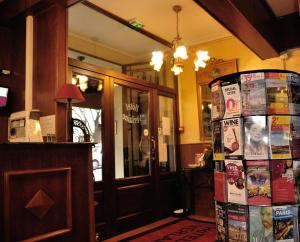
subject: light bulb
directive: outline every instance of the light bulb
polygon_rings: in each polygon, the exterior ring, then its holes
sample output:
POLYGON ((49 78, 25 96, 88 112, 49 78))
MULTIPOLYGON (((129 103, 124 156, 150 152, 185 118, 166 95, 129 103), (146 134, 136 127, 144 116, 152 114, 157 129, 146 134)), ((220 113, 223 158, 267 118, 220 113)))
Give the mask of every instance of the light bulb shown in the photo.
POLYGON ((175 65, 174 65, 171 70, 172 71, 174 72, 174 75, 179 75, 182 71, 183 73, 183 71, 182 67, 175 65))
POLYGON ((198 59, 203 60, 201 61, 206 61, 210 59, 210 56, 208 55, 208 51, 198 51, 196 54, 198 59))
POLYGON ((187 51, 186 47, 182 45, 183 46, 178 46, 175 51, 173 55, 175 59, 178 58, 182 58, 180 59, 186 60, 188 58, 187 51))
POLYGON ((198 59, 194 61, 195 69, 195 71, 198 71, 199 69, 199 67, 205 68, 206 64, 203 60, 198 59))
POLYGON ((159 71, 163 63, 163 52, 161 51, 154 51, 152 52, 152 56, 151 60, 150 65, 153 66, 154 70, 159 71))

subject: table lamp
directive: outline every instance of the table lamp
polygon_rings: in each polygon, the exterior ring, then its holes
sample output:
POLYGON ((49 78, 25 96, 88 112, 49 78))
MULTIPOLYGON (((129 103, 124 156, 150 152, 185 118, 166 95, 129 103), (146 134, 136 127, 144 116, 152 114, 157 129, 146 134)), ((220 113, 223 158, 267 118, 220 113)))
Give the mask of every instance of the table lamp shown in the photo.
POLYGON ((73 138, 72 131, 71 123, 72 113, 72 103, 76 103, 83 102, 85 99, 82 94, 79 90, 77 86, 73 84, 64 84, 59 90, 55 98, 55 101, 58 102, 63 103, 67 103, 67 124, 68 136, 67 140, 68 142, 72 142, 72 136, 73 138))

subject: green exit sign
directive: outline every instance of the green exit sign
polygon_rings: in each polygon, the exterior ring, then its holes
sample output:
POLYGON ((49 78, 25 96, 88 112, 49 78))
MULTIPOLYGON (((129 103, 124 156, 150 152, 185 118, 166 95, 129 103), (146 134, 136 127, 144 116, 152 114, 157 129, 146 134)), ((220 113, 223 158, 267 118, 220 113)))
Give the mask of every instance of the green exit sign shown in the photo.
POLYGON ((144 27, 143 23, 141 23, 141 22, 134 19, 129 21, 130 25, 131 25, 137 28, 141 28, 144 27))

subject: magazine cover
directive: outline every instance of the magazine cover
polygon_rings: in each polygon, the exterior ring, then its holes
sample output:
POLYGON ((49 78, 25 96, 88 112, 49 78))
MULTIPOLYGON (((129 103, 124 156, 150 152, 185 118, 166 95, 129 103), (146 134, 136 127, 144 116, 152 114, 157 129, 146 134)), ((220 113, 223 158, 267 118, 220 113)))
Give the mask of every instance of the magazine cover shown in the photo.
POLYGON ((265 207, 253 206, 249 206, 249 238, 250 242, 270 242, 274 241, 273 238, 273 224, 272 211, 272 207, 269 206, 265 207))
POLYGON ((218 171, 224 172, 225 170, 225 165, 224 160, 220 161, 222 160, 216 160, 215 163, 215 170, 218 171))
POLYGON ((269 148, 268 143, 268 139, 266 123, 266 117, 264 116, 247 116, 249 117, 244 117, 244 128, 245 132, 244 145, 244 155, 245 159, 249 160, 253 160, 268 159, 268 152, 269 148))
POLYGON ((216 81, 218 82, 213 83, 211 87, 212 103, 212 118, 213 122, 215 120, 222 119, 224 114, 224 102, 221 88, 220 83, 220 81, 216 81))
POLYGON ((216 201, 215 203, 216 219, 216 238, 217 242, 225 242, 226 240, 226 219, 226 208, 224 203, 216 201))
POLYGON ((226 171, 227 185, 227 198, 228 202, 236 203, 241 204, 247 204, 246 189, 246 185, 244 169, 243 165, 242 160, 225 160, 226 171))
POLYGON ((270 176, 269 161, 247 161, 247 186, 248 204, 251 205, 271 205, 271 187, 270 176))
POLYGON ((271 162, 272 176, 272 199, 273 203, 292 202, 294 202, 294 182, 293 165, 293 161, 291 160, 272 160, 271 162))
POLYGON ((288 89, 288 93, 289 99, 288 97, 289 103, 289 113, 293 115, 300 115, 300 76, 296 74, 292 73, 288 73, 287 75, 288 89))
POLYGON ((224 98, 224 101, 225 109, 223 118, 230 118, 237 117, 241 115, 241 107, 240 92, 240 88, 238 83, 235 79, 231 81, 227 81, 221 82, 222 89, 222 93, 224 98))
POLYGON ((243 154, 243 144, 242 131, 241 133, 242 127, 242 119, 240 118, 234 118, 232 119, 222 120, 223 140, 224 150, 225 159, 226 158, 233 156, 235 157, 244 155, 243 154))
POLYGON ((273 209, 273 215, 274 233, 275 241, 278 242, 294 242, 294 234, 293 217, 294 213, 293 208, 292 206, 274 206, 273 209))
POLYGON ((227 207, 227 213, 228 219, 227 217, 228 225, 228 241, 231 242, 247 242, 248 240, 248 228, 247 230, 248 225, 247 220, 248 222, 248 210, 247 206, 234 204, 229 204, 227 207))
POLYGON ((298 116, 291 116, 291 123, 290 127, 291 131, 291 143, 292 157, 295 158, 300 158, 300 117, 298 116))
POLYGON ((269 116, 268 118, 269 134, 270 140, 269 138, 270 157, 272 159, 287 159, 291 158, 290 141, 290 116, 269 116))
POLYGON ((227 184, 226 173, 224 172, 216 171, 215 169, 214 174, 214 184, 215 190, 214 188, 215 195, 215 199, 216 201, 227 202, 227 190, 226 188, 227 184))
POLYGON ((242 104, 242 113, 244 116, 251 115, 261 115, 266 114, 266 87, 265 76, 263 72, 258 72, 260 73, 255 73, 241 74, 241 82, 242 104))
POLYGON ((268 114, 289 114, 289 108, 288 93, 287 80, 286 73, 265 73, 266 82, 267 100, 267 108, 268 114))
POLYGON ((294 202, 296 203, 300 203, 300 160, 293 160, 293 167, 294 183, 294 202))
POLYGON ((222 125, 220 121, 214 121, 216 122, 212 122, 212 130, 213 136, 212 134, 213 152, 213 159, 216 160, 222 160, 224 159, 223 154, 222 136, 222 125))

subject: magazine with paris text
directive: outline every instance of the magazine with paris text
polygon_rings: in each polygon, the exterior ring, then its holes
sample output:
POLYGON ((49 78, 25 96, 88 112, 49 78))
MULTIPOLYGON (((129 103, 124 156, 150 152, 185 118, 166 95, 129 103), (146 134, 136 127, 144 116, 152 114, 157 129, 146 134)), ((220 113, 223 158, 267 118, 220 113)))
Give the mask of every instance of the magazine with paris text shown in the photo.
POLYGON ((274 206, 273 209, 273 215, 274 233, 274 237, 276 242, 294 242, 294 217, 293 219, 294 211, 293 206, 288 205, 286 206, 274 206))
POLYGON ((225 160, 226 173, 227 185, 227 198, 228 202, 236 203, 241 204, 247 204, 246 187, 245 174, 242 160, 225 160))
POLYGON ((241 82, 242 104, 242 112, 244 116, 251 115, 261 115, 266 114, 266 91, 265 76, 263 72, 258 72, 260 73, 253 73, 241 74, 241 82))
POLYGON ((243 154, 243 148, 242 127, 242 119, 240 118, 232 118, 234 119, 230 119, 222 120, 223 140, 223 144, 224 148, 223 148, 225 156, 225 158, 242 156, 243 154))

